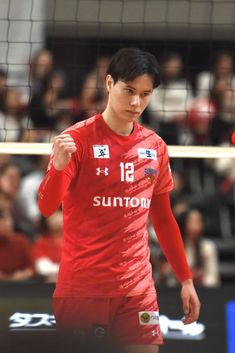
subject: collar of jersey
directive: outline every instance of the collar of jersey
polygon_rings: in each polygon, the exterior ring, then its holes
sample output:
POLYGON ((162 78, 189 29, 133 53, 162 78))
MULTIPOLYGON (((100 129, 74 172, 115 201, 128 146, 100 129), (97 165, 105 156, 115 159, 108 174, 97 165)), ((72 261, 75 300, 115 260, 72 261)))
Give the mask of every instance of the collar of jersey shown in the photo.
POLYGON ((97 116, 97 120, 98 118, 101 124, 103 129, 106 130, 109 135, 114 137, 120 141, 124 142, 125 141, 132 141, 136 136, 138 128, 138 123, 136 122, 134 122, 134 126, 133 130, 131 134, 126 136, 117 134, 117 133, 112 130, 105 122, 103 118, 102 113, 99 113, 97 116))

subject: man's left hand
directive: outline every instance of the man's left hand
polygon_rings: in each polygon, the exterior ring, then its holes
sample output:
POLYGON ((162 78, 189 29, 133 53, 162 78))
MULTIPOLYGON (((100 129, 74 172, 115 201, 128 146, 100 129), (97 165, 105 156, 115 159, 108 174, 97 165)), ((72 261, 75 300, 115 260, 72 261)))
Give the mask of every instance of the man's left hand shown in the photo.
POLYGON ((183 308, 184 316, 183 323, 186 324, 190 324, 198 320, 199 315, 200 311, 200 307, 201 305, 197 294, 193 283, 192 279, 189 279, 182 282, 181 297, 183 308))

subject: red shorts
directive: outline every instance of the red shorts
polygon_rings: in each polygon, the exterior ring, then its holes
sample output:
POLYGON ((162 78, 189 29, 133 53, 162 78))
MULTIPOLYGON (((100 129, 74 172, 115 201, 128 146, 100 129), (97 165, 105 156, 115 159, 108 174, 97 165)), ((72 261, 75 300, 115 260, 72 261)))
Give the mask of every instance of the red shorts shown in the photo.
POLYGON ((144 295, 121 298, 86 298, 82 297, 66 298, 54 298, 53 303, 57 327, 62 329, 75 328, 81 335, 99 338, 108 336, 122 344, 129 345, 159 345, 163 343, 163 339, 161 334, 159 322, 159 314, 156 293, 149 293, 144 295))

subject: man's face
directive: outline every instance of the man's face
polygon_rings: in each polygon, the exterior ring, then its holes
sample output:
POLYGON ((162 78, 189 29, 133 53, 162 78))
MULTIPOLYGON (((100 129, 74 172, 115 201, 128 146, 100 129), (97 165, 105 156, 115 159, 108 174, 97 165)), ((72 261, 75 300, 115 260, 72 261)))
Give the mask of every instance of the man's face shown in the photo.
POLYGON ((153 89, 153 83, 152 79, 149 75, 146 74, 139 76, 132 81, 126 82, 118 80, 114 85, 113 80, 109 74, 107 77, 107 88, 109 93, 108 106, 114 117, 124 120, 128 122, 132 122, 136 120, 142 113, 147 106, 150 100, 153 89))

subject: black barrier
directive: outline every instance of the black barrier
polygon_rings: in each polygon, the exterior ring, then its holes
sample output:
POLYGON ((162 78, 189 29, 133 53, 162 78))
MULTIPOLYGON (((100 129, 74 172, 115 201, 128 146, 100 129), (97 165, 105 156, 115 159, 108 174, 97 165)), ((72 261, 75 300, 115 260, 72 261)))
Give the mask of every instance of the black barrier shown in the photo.
MULTIPOLYGON (((30 283, 0 283, 0 353, 39 353, 81 352, 77 347, 82 346, 75 334, 68 333, 58 333, 55 329, 55 322, 51 307, 54 286, 40 283, 30 283)), ((202 305, 201 316, 197 323, 190 325, 183 325, 181 319, 183 315, 181 307, 180 294, 180 288, 171 289, 162 287, 158 288, 158 298, 160 309, 160 321, 165 343, 161 348, 160 353, 167 353, 171 352, 178 353, 235 353, 235 286, 226 286, 216 289, 211 289, 197 288, 202 305)), ((110 341, 105 347, 98 342, 89 342, 88 346, 87 341, 82 350, 84 353, 89 345, 89 351, 100 352, 115 352, 115 348, 110 341)))

